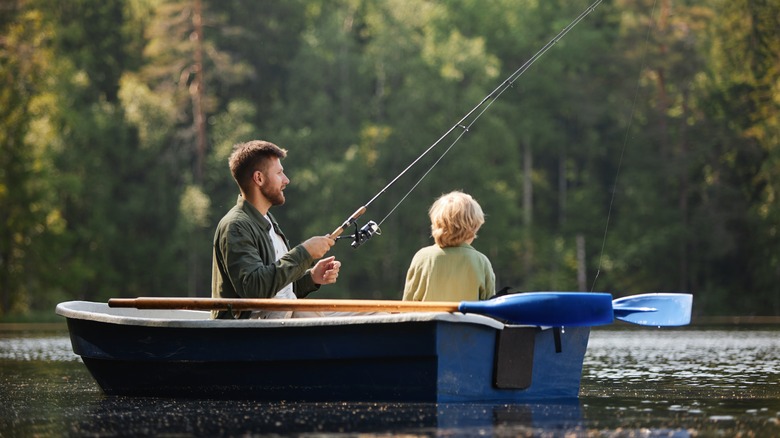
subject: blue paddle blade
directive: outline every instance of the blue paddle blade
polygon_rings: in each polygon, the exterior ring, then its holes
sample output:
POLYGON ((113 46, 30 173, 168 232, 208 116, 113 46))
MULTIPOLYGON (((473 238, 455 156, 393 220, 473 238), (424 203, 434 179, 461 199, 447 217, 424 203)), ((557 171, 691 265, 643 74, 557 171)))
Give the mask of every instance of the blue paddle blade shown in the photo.
POLYGON ((614 321, 612 295, 607 293, 561 292, 530 292, 507 295, 493 299, 482 301, 467 301, 461 302, 458 309, 463 313, 474 313, 486 315, 505 320, 510 323, 518 324, 561 327, 566 326, 590 326, 610 324, 614 321))
POLYGON ((653 293, 630 296, 613 300, 614 315, 617 319, 635 324, 647 326, 680 326, 689 324, 691 319, 692 295, 681 293, 653 293))

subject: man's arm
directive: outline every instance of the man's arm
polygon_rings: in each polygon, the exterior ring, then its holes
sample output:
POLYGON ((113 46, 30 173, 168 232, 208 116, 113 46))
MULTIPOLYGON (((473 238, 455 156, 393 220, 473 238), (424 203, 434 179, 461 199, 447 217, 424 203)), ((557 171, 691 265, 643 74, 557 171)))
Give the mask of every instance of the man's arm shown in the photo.
POLYGON ((273 250, 271 240, 263 233, 257 233, 235 225, 228 233, 226 246, 224 251, 228 274, 237 294, 242 297, 249 298, 270 298, 286 285, 300 280, 304 281, 301 287, 306 287, 309 280, 305 281, 307 269, 313 264, 313 259, 303 245, 299 245, 293 248, 277 261, 273 261, 273 250))

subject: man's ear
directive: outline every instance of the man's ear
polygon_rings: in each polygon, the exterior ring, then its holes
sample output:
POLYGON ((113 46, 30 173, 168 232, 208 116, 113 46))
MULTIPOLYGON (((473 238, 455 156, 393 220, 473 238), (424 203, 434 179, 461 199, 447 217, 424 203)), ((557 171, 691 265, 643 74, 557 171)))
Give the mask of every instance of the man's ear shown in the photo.
POLYGON ((253 180, 258 186, 262 186, 265 180, 265 177, 262 171, 255 171, 253 174, 253 180))

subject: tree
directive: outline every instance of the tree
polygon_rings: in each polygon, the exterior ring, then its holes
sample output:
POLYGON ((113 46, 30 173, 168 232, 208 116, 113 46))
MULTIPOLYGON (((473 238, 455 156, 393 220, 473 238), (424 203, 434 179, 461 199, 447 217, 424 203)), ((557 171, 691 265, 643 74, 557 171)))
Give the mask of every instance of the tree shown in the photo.
POLYGON ((13 18, 0 23, 0 79, 3 85, 0 89, 0 315, 27 311, 31 303, 30 295, 44 284, 50 270, 43 266, 42 261, 52 259, 44 241, 60 233, 62 225, 61 211, 54 205, 49 177, 51 169, 44 142, 46 136, 35 136, 31 131, 42 105, 37 97, 46 74, 46 65, 52 61, 52 54, 46 45, 51 33, 40 12, 19 3, 13 3, 9 13, 13 18))
POLYGON ((776 313, 780 310, 780 290, 778 286, 780 263, 777 255, 780 242, 776 232, 778 216, 777 198, 778 142, 780 138, 780 106, 777 101, 780 72, 780 44, 776 38, 779 8, 776 2, 737 2, 716 2, 717 13, 708 30, 709 42, 708 51, 709 69, 702 81, 707 92, 701 99, 700 107, 714 134, 707 151, 707 159, 702 176, 702 200, 716 226, 710 226, 715 237, 707 249, 714 252, 708 268, 700 273, 699 280, 709 294, 701 298, 711 312, 776 313))

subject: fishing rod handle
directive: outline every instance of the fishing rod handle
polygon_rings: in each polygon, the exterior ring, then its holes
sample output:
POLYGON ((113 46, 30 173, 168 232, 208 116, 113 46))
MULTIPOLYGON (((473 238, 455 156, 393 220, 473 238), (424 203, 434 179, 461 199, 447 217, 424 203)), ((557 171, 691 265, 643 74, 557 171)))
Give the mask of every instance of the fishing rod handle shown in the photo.
POLYGON ((354 212, 341 226, 337 228, 331 233, 328 235, 332 238, 336 238, 341 235, 344 230, 354 223, 356 219, 363 215, 366 211, 366 206, 362 206, 354 212))

